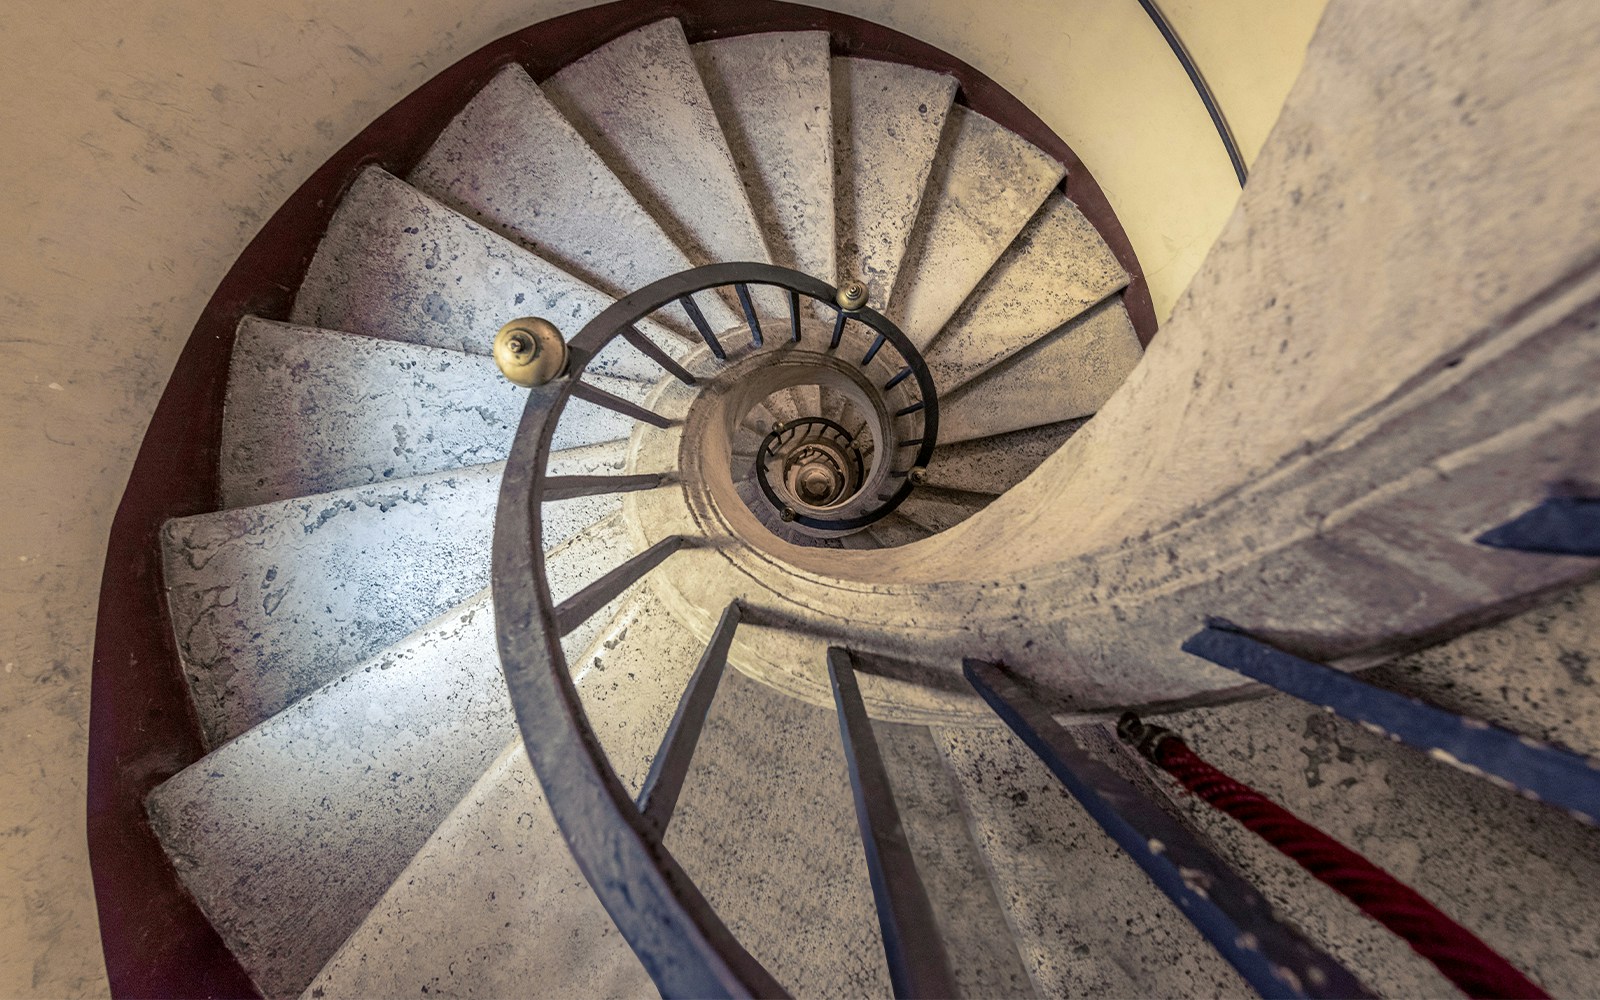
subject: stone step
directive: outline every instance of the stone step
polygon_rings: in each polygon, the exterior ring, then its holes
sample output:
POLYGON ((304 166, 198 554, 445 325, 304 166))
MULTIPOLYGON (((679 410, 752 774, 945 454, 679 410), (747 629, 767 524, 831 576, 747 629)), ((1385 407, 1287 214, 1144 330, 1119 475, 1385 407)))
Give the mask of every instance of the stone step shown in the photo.
POLYGON ((927 347, 1066 175, 1066 167, 1027 141, 977 112, 957 104, 950 108, 945 139, 926 186, 916 229, 899 270, 887 313, 919 349, 927 347))
POLYGON ((924 539, 932 533, 896 510, 870 525, 865 531, 877 542, 879 547, 895 547, 924 539))
POLYGON ((1127 285, 1129 277, 1092 224, 1065 195, 1054 192, 937 335, 925 355, 940 395, 952 392, 992 366, 1049 335, 1127 285))
MULTIPOLYGON (((465 215, 493 229, 605 293, 619 297, 694 265, 519 65, 501 70, 449 125, 409 176, 410 183, 465 215)), ((735 322, 733 314, 707 296, 707 316, 718 328, 735 322)), ((674 330, 698 340, 687 318, 672 309, 674 330)))
POLYGON ((325 1000, 431 996, 490 999, 525 994, 533 983, 542 996, 655 997, 654 984, 612 922, 572 858, 519 740, 511 743, 453 811, 309 985, 303 997, 325 1000))
POLYGON ((692 52, 769 249, 772 262, 831 282, 835 274, 834 157, 829 38, 825 31, 750 34, 692 45, 692 52))
MULTIPOLYGON (((492 526, 502 468, 498 463, 167 521, 163 528, 164 578, 176 643, 207 745, 217 746, 264 720, 488 584, 492 526)), ((547 551, 620 508, 616 495, 557 501, 543 505, 547 551)))
POLYGON ((932 735, 957 781, 966 815, 1015 933, 1015 944, 1040 996, 1246 996, 1252 993, 1233 970, 1064 789, 1042 762, 1006 729, 935 729, 932 735))
POLYGON ((1090 416, 1097 411, 1122 383, 1142 357, 1142 350, 1119 295, 1087 312, 1047 338, 990 369, 955 392, 941 397, 939 442, 952 443, 1090 416))
POLYGON ((917 221, 919 207, 958 85, 953 77, 911 66, 852 57, 837 57, 832 60, 837 257, 840 283, 854 277, 868 284, 870 306, 881 309, 888 300, 917 221))
POLYGON ((663 19, 617 38, 557 72, 542 84, 545 94, 695 263, 770 260, 761 230, 682 30, 676 19, 663 19))
POLYGON ((935 487, 996 495, 1003 493, 1018 483, 1061 446, 1086 420, 1078 419, 955 444, 941 444, 935 449, 927 470, 927 484, 935 487))
POLYGON ((834 710, 802 703, 729 668, 719 686, 665 843, 737 939, 793 996, 889 996, 891 991, 834 710))
POLYGON ((506 381, 490 359, 477 355, 246 317, 240 324, 232 360, 223 418, 220 475, 224 506, 240 507, 499 461, 506 456, 528 393, 506 381))
POLYGON ((197 762, 157 788, 147 800, 152 825, 184 883, 265 997, 296 997, 362 919, 515 732, 496 650, 491 599, 485 591, 197 762))
POLYGON ((911 520, 931 533, 944 531, 966 519, 983 508, 992 497, 981 493, 965 493, 940 489, 935 487, 924 486, 916 489, 897 507, 895 513, 911 520))
POLYGON ((345 194, 301 284, 289 320, 294 323, 486 355, 491 353, 494 334, 506 321, 532 315, 551 320, 569 337, 612 302, 612 298, 374 166, 365 169, 345 194))

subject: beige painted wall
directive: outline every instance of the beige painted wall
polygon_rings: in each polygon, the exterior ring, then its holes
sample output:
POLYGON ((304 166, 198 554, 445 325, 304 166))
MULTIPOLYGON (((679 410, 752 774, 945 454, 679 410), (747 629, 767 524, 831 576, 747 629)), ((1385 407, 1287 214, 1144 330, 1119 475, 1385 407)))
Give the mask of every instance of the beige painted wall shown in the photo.
MULTIPOLYGON (((1 185, 8 203, 0 219, 0 632, 0 962, 0 996, 76 996, 105 991, 84 841, 83 784, 92 624, 106 536, 139 440, 175 358, 208 296, 249 238, 311 170, 392 102, 479 45, 529 23, 586 5, 585 0, 459 0, 450 4, 379 4, 364 0, 280 0, 262 5, 195 1, 67 0, 0 5, 1 185)), ((1033 105, 1091 166, 1130 232, 1164 317, 1231 210, 1237 187, 1196 97, 1133 0, 1013 0, 974 6, 963 0, 827 0, 823 5, 875 19, 955 52, 1033 105)), ((1297 65, 1301 37, 1322 0, 1307 0, 1291 45, 1264 44, 1255 22, 1281 31, 1272 0, 1232 0, 1241 12, 1199 55, 1275 52, 1254 77, 1206 67, 1216 83, 1257 95, 1234 123, 1242 136, 1263 136, 1297 65)), ((1230 4, 1178 4, 1192 24, 1230 4)))

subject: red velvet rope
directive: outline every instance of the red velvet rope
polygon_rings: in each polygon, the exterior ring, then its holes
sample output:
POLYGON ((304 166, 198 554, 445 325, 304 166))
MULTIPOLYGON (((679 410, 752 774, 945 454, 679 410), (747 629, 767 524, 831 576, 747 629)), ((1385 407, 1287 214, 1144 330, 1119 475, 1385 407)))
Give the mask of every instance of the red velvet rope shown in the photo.
POLYGON ((1481 940, 1437 909, 1418 893, 1314 826, 1307 824, 1254 789, 1239 782, 1204 761, 1179 738, 1170 735, 1155 746, 1153 759, 1191 792, 1244 825, 1400 937, 1471 998, 1545 998, 1547 994, 1481 940))

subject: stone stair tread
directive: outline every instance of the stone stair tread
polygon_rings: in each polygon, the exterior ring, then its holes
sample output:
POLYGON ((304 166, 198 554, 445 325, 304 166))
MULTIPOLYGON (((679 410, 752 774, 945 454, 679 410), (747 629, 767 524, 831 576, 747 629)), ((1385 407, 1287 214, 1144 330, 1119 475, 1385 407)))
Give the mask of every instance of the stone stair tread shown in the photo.
POLYGON ((1001 728, 940 728, 932 733, 958 782, 975 841, 988 860, 999 898, 1008 911, 1018 947, 1040 996, 1247 996, 1252 992, 1232 969, 1064 789, 1039 759, 1009 732, 1001 728))
POLYGON ((915 227, 922 196, 958 86, 953 77, 912 66, 853 57, 837 57, 832 60, 832 100, 836 147, 834 158, 839 280, 857 278, 868 284, 870 304, 879 309, 888 300, 915 227))
POLYGON ((952 443, 1089 416, 1097 412, 1142 358, 1142 349, 1119 295, 1100 304, 1042 341, 993 368, 940 401, 940 443, 952 443))
POLYGON ((1045 337, 1126 286, 1130 277, 1093 225, 1065 195, 1054 191, 945 325, 924 355, 941 394, 952 392, 992 366, 1045 337))
POLYGON ((670 18, 647 25, 609 42, 560 70, 542 84, 546 95, 696 264, 724 261, 769 261, 766 244, 680 23, 670 18))
POLYGON ((882 547, 896 547, 926 538, 933 533, 896 510, 870 525, 866 530, 882 547))
POLYGON ((510 320, 533 314, 550 320, 570 336, 611 303, 612 298, 444 205, 376 166, 365 168, 342 198, 297 293, 289 321, 299 324, 488 355, 497 329, 510 320))
POLYGON ((949 529, 983 508, 991 497, 977 493, 963 493, 925 486, 916 489, 897 507, 895 512, 934 533, 949 529))
POLYGON ((1066 167, 1021 137, 983 115, 957 104, 950 108, 945 140, 927 182, 916 229, 901 265, 887 312, 918 349, 926 348, 1065 177, 1066 167))
POLYGON ((488 998, 521 995, 536 983, 539 995, 620 998, 657 996, 652 981, 605 911, 573 859, 518 739, 487 770, 308 986, 304 998, 431 996, 488 998))
POLYGON ((831 282, 835 274, 834 161, 829 36, 823 30, 750 34, 692 45, 693 55, 767 242, 772 262, 831 282))
POLYGON ((1022 480, 1060 447, 1087 419, 1077 419, 955 444, 941 444, 935 449, 927 470, 927 483, 931 486, 996 495, 1003 493, 1022 480))
POLYGON ((239 507, 504 460, 528 393, 506 380, 488 357, 247 317, 240 323, 231 365, 223 418, 220 475, 224 506, 239 507))
POLYGON ((153 827, 185 884, 265 997, 295 996, 302 990, 514 734, 514 721, 498 662, 490 596, 484 590, 398 643, 213 752, 159 786, 147 800, 153 827))
POLYGON ((794 996, 888 996, 890 987, 834 710, 801 702, 729 668, 719 687, 666 838, 667 846, 741 944, 794 996))
MULTIPOLYGON (((502 69, 456 116, 408 177, 411 184, 459 212, 488 226, 605 293, 617 298, 694 265, 519 65, 502 69)), ((684 316, 679 323, 684 334, 693 332, 684 316)))

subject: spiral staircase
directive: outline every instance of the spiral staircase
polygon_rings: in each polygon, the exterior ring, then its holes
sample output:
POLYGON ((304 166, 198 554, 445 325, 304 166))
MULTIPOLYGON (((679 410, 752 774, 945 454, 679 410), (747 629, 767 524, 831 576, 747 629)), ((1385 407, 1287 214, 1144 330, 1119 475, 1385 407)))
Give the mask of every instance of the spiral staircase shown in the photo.
MULTIPOLYGON (((826 31, 766 32, 695 42, 670 18, 628 32, 537 82, 516 63, 494 73, 403 178, 371 164, 350 177, 284 321, 248 316, 236 328, 221 426, 220 508, 164 524, 162 581, 184 677, 207 753, 148 794, 149 820, 182 883, 262 996, 618 996, 746 990, 800 995, 1238 995, 1276 980, 1284 995, 1448 991, 1436 972, 1390 941, 1331 946, 1226 909, 1239 947, 1188 923, 1114 835, 1087 821, 1048 770, 1049 713, 1026 724, 1028 693, 976 661, 954 680, 851 630, 859 595, 826 575, 831 560, 909 559, 1011 490, 1088 423, 1139 363, 1144 349, 1123 295, 1133 276, 1065 190, 1066 166, 1034 143, 966 105, 952 76, 916 65, 834 54, 826 31), (533 316, 554 324, 564 374, 529 390, 505 378, 494 335, 528 336, 533 316), (795 566, 833 603, 797 614, 760 567, 795 566), (1302 964, 1252 971, 1259 930, 1302 964), (618 791, 641 804, 628 825, 608 814, 618 791), (711 956, 673 952, 673 927, 711 956), (935 951, 896 956, 921 931, 935 951)), ((1184 815, 1127 749, 1097 728, 1074 737, 1109 775, 1184 815)))

